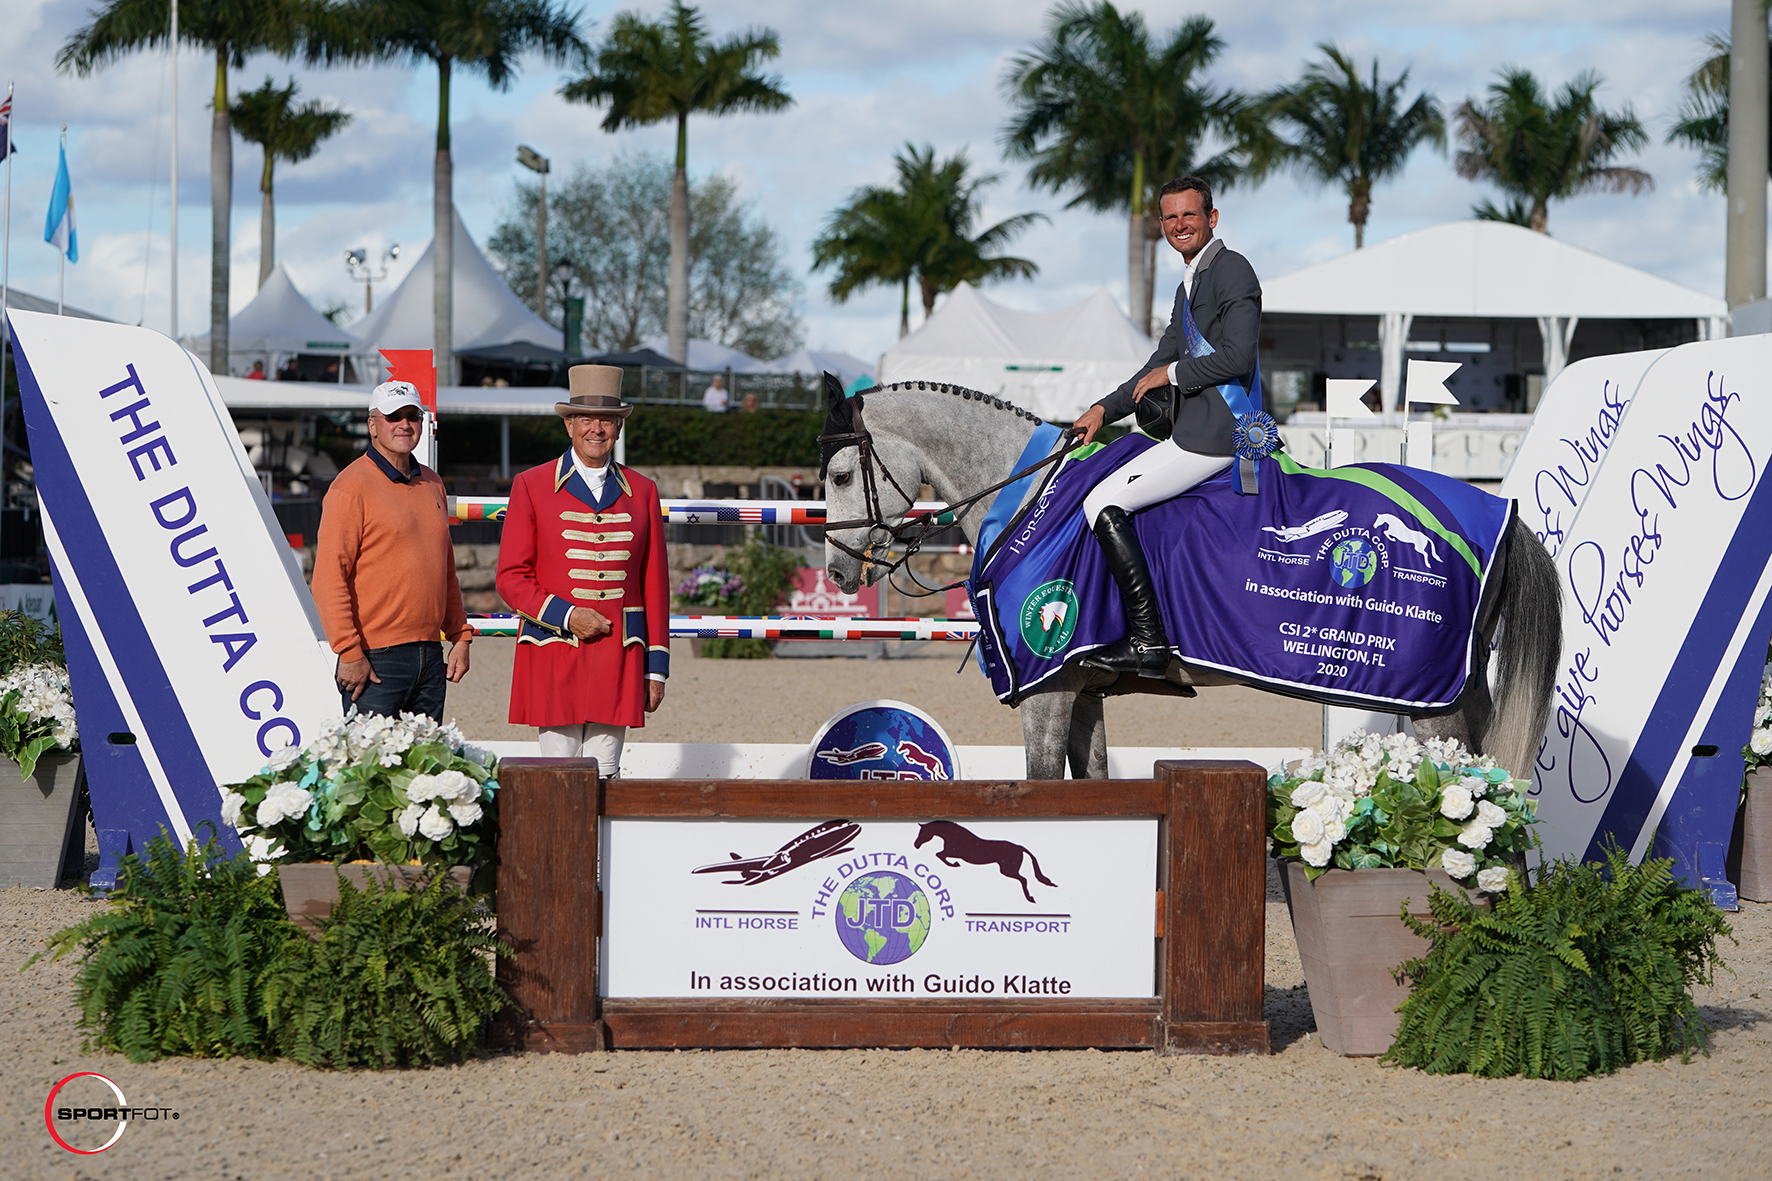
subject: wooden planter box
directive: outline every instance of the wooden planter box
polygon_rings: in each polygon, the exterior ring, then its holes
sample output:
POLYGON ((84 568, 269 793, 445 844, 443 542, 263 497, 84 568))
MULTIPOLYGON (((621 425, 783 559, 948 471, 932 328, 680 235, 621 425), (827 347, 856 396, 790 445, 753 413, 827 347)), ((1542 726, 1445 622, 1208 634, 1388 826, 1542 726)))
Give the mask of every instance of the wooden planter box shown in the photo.
POLYGON ((1740 897, 1759 902, 1772 902, 1772 768, 1759 768, 1749 775, 1743 822, 1738 891, 1740 897))
MULTIPOLYGON (((352 864, 341 865, 319 862, 278 865, 277 870, 287 911, 295 924, 311 936, 317 937, 320 931, 314 919, 328 917, 339 897, 338 880, 340 876, 360 890, 371 877, 384 884, 392 883, 400 889, 422 888, 429 884, 433 871, 423 866, 352 864)), ((457 888, 466 890, 471 880, 472 867, 461 866, 448 869, 449 879, 457 888)))
POLYGON ((1488 900, 1458 887, 1443 870, 1369 869, 1350 871, 1331 868, 1313 882, 1306 875, 1303 863, 1286 861, 1281 875, 1319 1035, 1327 1048, 1345 1056, 1376 1056, 1388 1049, 1401 1022, 1397 1009, 1409 993, 1408 985, 1395 974, 1399 964, 1426 954, 1430 942, 1412 932, 1398 917, 1406 898, 1412 915, 1427 919, 1431 885, 1463 893, 1485 908, 1488 900))
POLYGON ((70 842, 74 837, 78 818, 80 755, 56 752, 39 758, 32 779, 22 781, 17 762, 0 758, 0 888, 23 886, 52 889, 58 885, 70 842))

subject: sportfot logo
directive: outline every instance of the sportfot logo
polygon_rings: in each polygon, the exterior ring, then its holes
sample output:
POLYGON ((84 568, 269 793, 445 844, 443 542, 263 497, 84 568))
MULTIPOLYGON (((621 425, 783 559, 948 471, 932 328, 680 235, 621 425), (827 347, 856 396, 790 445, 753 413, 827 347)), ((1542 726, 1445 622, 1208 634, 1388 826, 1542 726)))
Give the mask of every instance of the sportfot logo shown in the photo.
POLYGON ((119 1086, 105 1075, 83 1070, 65 1077, 53 1086, 45 1103, 44 1118, 49 1134, 62 1149, 81 1155, 93 1155, 106 1151, 118 1142, 131 1123, 179 1120, 181 1113, 171 1108, 130 1106, 119 1086))

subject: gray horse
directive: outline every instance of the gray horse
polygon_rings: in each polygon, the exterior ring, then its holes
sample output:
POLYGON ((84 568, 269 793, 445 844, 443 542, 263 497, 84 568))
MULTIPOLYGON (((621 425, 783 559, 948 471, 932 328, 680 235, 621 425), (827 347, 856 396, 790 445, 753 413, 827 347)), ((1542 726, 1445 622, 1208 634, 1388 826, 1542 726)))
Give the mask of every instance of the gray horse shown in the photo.
MULTIPOLYGON (((913 381, 882 387, 846 400, 838 384, 827 378, 827 455, 826 518, 834 522, 899 519, 925 483, 945 502, 959 502, 1008 477, 1040 420, 1010 402, 956 386, 913 381), (871 445, 868 465, 852 436, 858 426, 849 407, 862 402, 861 424, 871 445)), ((1561 641, 1561 596, 1552 559, 1527 526, 1516 520, 1503 556, 1496 606, 1483 624, 1479 652, 1488 653, 1499 629, 1493 698, 1486 669, 1474 673, 1452 712, 1415 719, 1418 735, 1455 737, 1517 775, 1528 774, 1547 721, 1561 641)), ((1183 666, 1179 684, 1086 669, 1076 662, 1041 683, 1020 705, 1029 779, 1064 779, 1067 760, 1073 778, 1105 778, 1107 771, 1103 696, 1127 692, 1153 692, 1192 697, 1194 687, 1244 683, 1232 677, 1183 666)), ((892 537, 877 523, 827 531, 826 558, 829 576, 848 593, 881 577, 883 566, 855 555, 883 556, 892 537)), ((958 524, 973 545, 991 499, 987 496, 958 516, 958 524)))

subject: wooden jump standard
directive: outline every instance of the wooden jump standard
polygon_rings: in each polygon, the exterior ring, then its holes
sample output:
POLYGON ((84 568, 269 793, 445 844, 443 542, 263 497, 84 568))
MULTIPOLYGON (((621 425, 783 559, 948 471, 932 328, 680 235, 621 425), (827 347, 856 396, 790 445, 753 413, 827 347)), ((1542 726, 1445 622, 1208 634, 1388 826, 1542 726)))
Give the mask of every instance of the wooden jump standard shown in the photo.
POLYGON ((497 972, 521 1014, 504 1024, 504 1041, 523 1049, 572 1052, 610 1048, 925 1047, 1036 1048, 1152 1048, 1161 1053, 1270 1053, 1269 1025, 1264 1019, 1265 771, 1248 761, 1158 761, 1152 780, 1078 781, 904 781, 598 780, 595 760, 515 759, 500 763, 498 925, 518 955, 498 959, 497 972), (628 999, 599 997, 599 817, 620 818, 721 818, 923 820, 934 818, 1156 817, 1159 824, 1155 917, 1157 995, 1147 999, 628 999))

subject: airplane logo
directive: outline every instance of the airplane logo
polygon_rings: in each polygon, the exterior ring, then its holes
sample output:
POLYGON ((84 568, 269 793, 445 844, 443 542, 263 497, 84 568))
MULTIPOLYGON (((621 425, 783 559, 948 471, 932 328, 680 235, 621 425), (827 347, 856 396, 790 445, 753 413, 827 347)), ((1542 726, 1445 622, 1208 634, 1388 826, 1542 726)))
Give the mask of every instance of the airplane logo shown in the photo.
POLYGON ((904 761, 924 771, 930 780, 946 780, 948 776, 941 760, 917 744, 908 740, 898 742, 896 748, 897 752, 904 761))
POLYGON ((771 854, 743 859, 736 853, 729 854, 731 861, 703 866, 690 871, 695 874, 732 872, 740 875, 721 884, 756 885, 818 860, 851 851, 854 846, 849 843, 861 832, 861 825, 845 820, 834 820, 822 823, 795 837, 771 854))
POLYGON ((1274 533, 1280 542, 1294 542, 1332 529, 1343 523, 1348 518, 1348 512, 1341 510, 1334 510, 1314 518, 1303 525, 1295 526, 1277 527, 1263 526, 1262 531, 1274 533))
POLYGON ((817 751, 817 758, 841 767, 861 762, 879 759, 886 755, 888 749, 883 743, 873 742, 864 744, 851 750, 832 749, 817 751))

